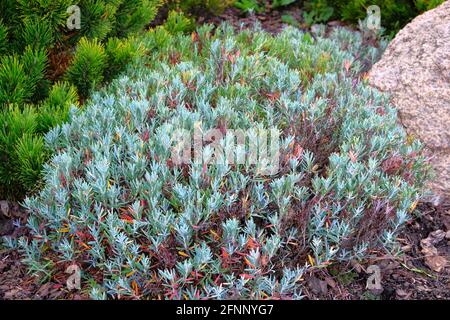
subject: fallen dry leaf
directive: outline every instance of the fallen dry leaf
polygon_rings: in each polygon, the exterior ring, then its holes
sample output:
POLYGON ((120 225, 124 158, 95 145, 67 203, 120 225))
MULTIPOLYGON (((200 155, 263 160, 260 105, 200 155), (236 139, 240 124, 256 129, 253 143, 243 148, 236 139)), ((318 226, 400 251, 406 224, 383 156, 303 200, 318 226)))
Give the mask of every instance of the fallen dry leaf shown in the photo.
POLYGON ((335 289, 337 285, 335 281, 330 277, 326 277, 325 280, 325 281, 328 285, 329 286, 334 289, 335 289))
POLYGON ((307 281, 307 282, 309 286, 315 294, 324 295, 326 295, 328 292, 327 282, 319 279, 317 277, 311 276, 307 281))
POLYGON ((396 294, 399 298, 407 300, 412 294, 412 292, 408 292, 402 289, 397 289, 396 292, 396 294))
POLYGON ((432 255, 434 256, 425 257, 425 264, 431 269, 436 272, 440 272, 446 267, 447 263, 447 259, 441 256, 437 255, 432 255))
POLYGON ((425 264, 432 270, 436 272, 440 272, 446 267, 447 263, 447 259, 439 255, 438 251, 435 246, 445 238, 446 234, 443 230, 437 230, 432 232, 431 232, 427 238, 421 240, 421 245, 422 249, 421 252, 425 255, 424 260, 425 264))

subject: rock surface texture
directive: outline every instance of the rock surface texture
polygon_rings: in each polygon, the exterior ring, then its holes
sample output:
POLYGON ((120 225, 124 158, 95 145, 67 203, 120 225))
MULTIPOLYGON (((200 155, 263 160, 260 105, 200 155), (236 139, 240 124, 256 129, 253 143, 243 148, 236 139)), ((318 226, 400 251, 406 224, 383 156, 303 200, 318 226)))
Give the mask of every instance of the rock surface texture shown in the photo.
POLYGON ((400 121, 406 128, 408 133, 420 139, 427 147, 427 151, 432 158, 432 162, 436 175, 431 185, 434 193, 442 198, 450 198, 450 1, 446 1, 442 5, 419 16, 398 33, 394 40, 390 43, 382 58, 370 71, 370 83, 379 89, 391 93, 393 104, 398 108, 400 121))

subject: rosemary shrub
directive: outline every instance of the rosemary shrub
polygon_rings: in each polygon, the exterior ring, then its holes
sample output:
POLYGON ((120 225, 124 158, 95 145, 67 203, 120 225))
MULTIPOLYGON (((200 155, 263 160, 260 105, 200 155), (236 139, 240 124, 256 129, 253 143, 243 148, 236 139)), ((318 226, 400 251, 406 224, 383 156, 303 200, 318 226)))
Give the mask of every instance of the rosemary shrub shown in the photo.
POLYGON ((322 267, 334 262, 361 259, 380 251, 396 249, 396 233, 407 220, 421 196, 428 169, 419 142, 411 140, 397 123, 395 111, 385 95, 369 87, 360 71, 364 64, 376 60, 381 49, 365 46, 359 34, 339 29, 327 38, 288 28, 276 37, 259 30, 236 33, 226 25, 213 32, 211 26, 204 26, 190 36, 179 34, 172 36, 163 28, 152 29, 141 41, 149 53, 107 88, 94 94, 83 110, 73 109, 68 123, 56 127, 45 136, 45 143, 55 154, 45 168, 45 182, 41 193, 24 201, 30 213, 28 224, 33 236, 18 241, 31 270, 49 277, 63 273, 66 267, 76 262, 83 271, 83 283, 95 299, 115 298, 226 299, 301 298, 302 276, 307 269, 322 267), (218 128, 224 132, 231 129, 276 128, 280 131, 279 171, 272 175, 261 175, 249 163, 214 165, 192 162, 177 166, 172 163, 170 137, 176 129, 191 130, 201 122, 203 130, 218 128))

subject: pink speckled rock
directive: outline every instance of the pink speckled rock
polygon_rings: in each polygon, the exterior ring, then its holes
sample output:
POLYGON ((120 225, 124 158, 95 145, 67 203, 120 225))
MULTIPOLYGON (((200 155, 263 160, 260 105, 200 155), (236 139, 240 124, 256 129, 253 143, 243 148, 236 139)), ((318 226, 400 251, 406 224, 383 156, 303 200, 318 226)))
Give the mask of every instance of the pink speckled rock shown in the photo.
POLYGON ((436 195, 450 198, 450 1, 446 1, 440 6, 417 17, 396 35, 394 40, 390 43, 381 60, 370 71, 369 80, 371 84, 381 90, 391 93, 393 104, 398 108, 400 120, 410 134, 414 135, 426 144, 428 153, 432 158, 432 164, 435 170, 436 176, 431 186, 436 195))

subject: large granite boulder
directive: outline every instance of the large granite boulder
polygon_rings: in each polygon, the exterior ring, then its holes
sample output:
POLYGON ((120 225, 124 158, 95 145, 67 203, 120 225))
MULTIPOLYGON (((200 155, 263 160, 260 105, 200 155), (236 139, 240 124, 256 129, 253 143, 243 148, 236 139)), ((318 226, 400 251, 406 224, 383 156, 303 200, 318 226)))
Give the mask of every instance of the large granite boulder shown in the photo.
POLYGON ((442 198, 450 198, 450 1, 446 1, 440 6, 417 17, 396 35, 394 40, 390 43, 381 60, 370 71, 369 80, 372 85, 383 91, 391 92, 392 102, 398 108, 400 120, 410 134, 415 136, 425 143, 428 153, 431 157, 436 176, 431 185, 434 192, 442 198))

